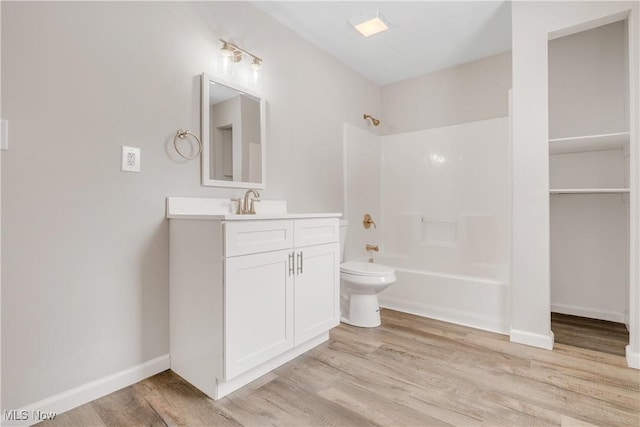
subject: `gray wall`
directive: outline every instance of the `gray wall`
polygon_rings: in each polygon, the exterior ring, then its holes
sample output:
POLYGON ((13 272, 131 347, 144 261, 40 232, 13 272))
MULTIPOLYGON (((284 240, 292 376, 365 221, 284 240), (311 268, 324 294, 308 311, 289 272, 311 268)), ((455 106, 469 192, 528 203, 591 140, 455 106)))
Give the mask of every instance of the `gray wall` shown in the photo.
POLYGON ((549 63, 549 138, 557 138, 612 133, 628 130, 628 85, 626 52, 628 48, 626 41, 627 35, 623 20, 614 23, 549 41, 548 59, 549 63))
POLYGON ((381 133, 387 135, 434 128, 475 121, 508 116, 508 91, 511 87, 511 52, 506 52, 482 59, 382 87, 382 98, 383 112, 381 118, 381 133))
POLYGON ((11 149, 2 153, 2 409, 19 407, 123 370, 168 353, 168 223, 165 217, 165 196, 233 197, 242 191, 200 187, 199 161, 181 161, 170 144, 178 128, 200 132, 200 73, 211 72, 213 62, 220 61, 218 37, 228 38, 265 59, 261 82, 268 105, 268 176, 263 198, 288 200, 291 211, 342 211, 342 133, 345 120, 363 128, 362 113, 380 114, 380 90, 372 83, 360 77, 247 3, 217 2, 188 3, 70 2, 33 3, 2 2, 2 118, 10 120, 11 149), (122 144, 141 147, 141 174, 120 172, 120 152, 122 144))

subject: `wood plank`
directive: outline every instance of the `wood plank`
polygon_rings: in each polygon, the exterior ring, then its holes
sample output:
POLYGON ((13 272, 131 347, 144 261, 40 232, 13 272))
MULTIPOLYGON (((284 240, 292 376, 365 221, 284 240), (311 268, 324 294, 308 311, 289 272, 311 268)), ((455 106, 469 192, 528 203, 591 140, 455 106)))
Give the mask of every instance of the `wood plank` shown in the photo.
MULTIPOLYGON (((465 426, 591 426, 595 425, 622 426, 640 425, 640 373, 627 367, 623 356, 560 344, 551 351, 511 343, 507 336, 384 309, 381 313, 383 324, 377 328, 363 328, 341 325, 332 330, 330 340, 226 397, 215 402, 173 372, 168 371, 63 414, 41 425, 62 426, 206 425, 243 426, 269 425, 290 426, 460 425, 465 426)), ((591 333, 605 342, 610 335, 620 337, 618 325, 594 323, 591 333)), ((574 335, 580 319, 564 319, 561 328, 574 335)))
POLYGON ((166 371, 153 377, 133 385, 131 389, 146 402, 167 425, 205 425, 228 426, 239 426, 240 424, 221 408, 217 405, 203 393, 177 375, 169 371, 166 371))
POLYGON ((234 401, 232 395, 220 401, 221 405, 233 416, 245 425, 274 425, 291 426, 314 425, 335 425, 364 426, 377 425, 348 408, 335 403, 305 389, 286 378, 278 378, 253 392, 240 401, 234 401))
POLYGON ((594 319, 557 313, 551 313, 552 327, 555 337, 555 341, 560 344, 564 344, 598 351, 621 356, 625 356, 625 348, 629 341, 629 334, 624 324, 596 319, 594 319))
POLYGON ((84 426, 103 427, 107 426, 100 416, 90 404, 86 404, 72 410, 59 414, 52 420, 50 420, 36 424, 36 426, 60 427, 75 426, 84 426))
POLYGON ((156 427, 163 427, 167 425, 160 415, 154 410, 144 398, 131 387, 128 387, 91 402, 90 404, 106 425, 143 425, 156 427))

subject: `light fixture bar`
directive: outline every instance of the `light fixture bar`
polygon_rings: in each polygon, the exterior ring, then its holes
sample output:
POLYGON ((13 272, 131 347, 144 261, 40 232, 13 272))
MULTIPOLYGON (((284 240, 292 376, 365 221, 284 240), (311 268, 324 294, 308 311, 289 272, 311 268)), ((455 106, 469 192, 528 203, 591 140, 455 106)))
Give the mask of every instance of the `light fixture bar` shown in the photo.
MULTIPOLYGON (((223 43, 223 47, 221 51, 224 56, 232 56, 237 57, 243 54, 247 55, 253 58, 255 64, 256 60, 258 64, 262 62, 261 58, 245 50, 234 44, 223 39, 218 39, 223 43)), ((239 58, 238 60, 233 62, 239 62, 239 58)))

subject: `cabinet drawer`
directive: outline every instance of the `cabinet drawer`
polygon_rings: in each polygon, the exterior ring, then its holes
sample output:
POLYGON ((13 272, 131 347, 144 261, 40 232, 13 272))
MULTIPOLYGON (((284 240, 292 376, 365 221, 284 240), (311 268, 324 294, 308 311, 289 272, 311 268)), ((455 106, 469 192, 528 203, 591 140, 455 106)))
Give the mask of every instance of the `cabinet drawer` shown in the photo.
POLYGON ((292 248, 294 243, 293 235, 294 229, 292 220, 277 220, 273 221, 227 222, 224 225, 225 236, 224 241, 224 256, 229 257, 248 254, 292 248))
POLYGON ((339 220, 336 218, 322 218, 318 219, 309 219, 295 220, 295 246, 298 247, 313 245, 336 242, 339 242, 339 220))

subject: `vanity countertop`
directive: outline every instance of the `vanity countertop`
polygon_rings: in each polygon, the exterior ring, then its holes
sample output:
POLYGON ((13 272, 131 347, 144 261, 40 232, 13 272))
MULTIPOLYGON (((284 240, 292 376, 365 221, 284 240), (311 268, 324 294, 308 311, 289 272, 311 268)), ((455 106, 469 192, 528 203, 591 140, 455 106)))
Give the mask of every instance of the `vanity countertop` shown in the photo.
POLYGON ((286 207, 286 201, 262 200, 256 204, 256 214, 245 214, 241 215, 233 213, 235 209, 235 203, 228 199, 191 198, 185 197, 167 197, 166 210, 166 217, 170 219, 201 219, 231 221, 264 220, 291 219, 316 218, 330 218, 341 217, 343 213, 288 213, 286 207))
POLYGON ((342 213, 296 213, 274 214, 246 214, 242 215, 234 214, 201 214, 179 213, 172 214, 168 214, 166 218, 173 219, 206 219, 213 220, 236 221, 259 220, 297 219, 310 218, 324 218, 341 217, 342 213))

